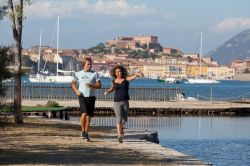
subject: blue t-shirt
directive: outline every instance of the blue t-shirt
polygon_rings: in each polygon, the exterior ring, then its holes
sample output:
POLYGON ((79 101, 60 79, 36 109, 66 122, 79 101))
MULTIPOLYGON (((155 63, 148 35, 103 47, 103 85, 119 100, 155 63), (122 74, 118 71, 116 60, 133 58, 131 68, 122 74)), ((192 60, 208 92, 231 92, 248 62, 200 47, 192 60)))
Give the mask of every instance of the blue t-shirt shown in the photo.
POLYGON ((100 81, 100 78, 97 72, 91 70, 86 72, 87 71, 82 70, 80 71, 75 73, 73 80, 77 82, 79 82, 79 91, 83 93, 84 97, 88 97, 95 96, 95 89, 93 88, 88 87, 84 84, 89 83, 94 84, 98 81, 100 81))

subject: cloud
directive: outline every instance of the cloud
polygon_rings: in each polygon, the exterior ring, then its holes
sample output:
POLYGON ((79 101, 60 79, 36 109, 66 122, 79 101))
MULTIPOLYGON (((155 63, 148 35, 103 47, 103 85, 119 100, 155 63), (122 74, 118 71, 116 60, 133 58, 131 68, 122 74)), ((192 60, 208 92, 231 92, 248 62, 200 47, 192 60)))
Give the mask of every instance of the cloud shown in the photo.
MULTIPOLYGON (((29 6, 25 8, 25 15, 30 18, 44 18, 53 17, 59 15, 66 15, 70 16, 73 12, 74 11, 74 7, 76 4, 78 9, 79 5, 83 5, 78 1, 68 1, 64 0, 60 1, 52 0, 45 0, 43 1, 33 1, 33 3, 29 6)), ((84 0, 82 1, 85 2, 84 0)))
POLYGON ((113 15, 125 16, 136 15, 145 15, 148 13, 153 13, 154 11, 153 9, 149 9, 145 4, 139 5, 132 5, 128 4, 125 0, 98 0, 97 3, 92 6, 94 12, 99 13, 113 15))
POLYGON ((42 18, 53 17, 57 16, 57 15, 74 17, 85 14, 86 15, 92 14, 96 15, 100 14, 101 15, 109 15, 121 17, 135 16, 154 15, 158 15, 165 19, 174 17, 175 15, 169 12, 157 10, 149 7, 145 4, 130 4, 125 0, 98 0, 93 3, 93 1, 85 0, 59 0, 61 1, 55 0, 36 0, 38 1, 33 1, 32 6, 26 7, 25 12, 28 17, 42 18))
POLYGON ((216 25, 211 29, 216 32, 221 32, 232 31, 238 29, 242 29, 249 28, 250 26, 250 18, 238 17, 240 18, 228 18, 220 22, 216 25))

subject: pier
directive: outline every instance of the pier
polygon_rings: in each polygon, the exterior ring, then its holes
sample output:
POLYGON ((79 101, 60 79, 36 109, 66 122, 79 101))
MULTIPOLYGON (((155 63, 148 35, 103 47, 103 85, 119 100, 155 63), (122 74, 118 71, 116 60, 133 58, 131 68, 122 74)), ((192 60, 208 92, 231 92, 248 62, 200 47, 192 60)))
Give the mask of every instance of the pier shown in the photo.
MULTIPOLYGON (((250 102, 238 102, 216 101, 158 101, 160 102, 154 101, 130 101, 130 110, 129 114, 133 116, 143 115, 154 116, 182 115, 226 115, 230 116, 237 115, 250 115, 250 102)), ((95 116, 108 116, 114 114, 113 109, 113 101, 102 101, 96 100, 96 107, 95 116)), ((79 105, 78 100, 57 100, 60 106, 67 108, 67 113, 63 114, 69 115, 78 116, 80 112, 79 111, 79 105)), ((22 104, 26 106, 46 105, 47 100, 22 100, 22 104)), ((62 116, 63 112, 58 114, 62 116)))
MULTIPOLYGON (((130 110, 129 114, 133 116, 142 115, 156 116, 181 115, 250 115, 250 100, 230 101, 218 101, 210 99, 208 100, 198 100, 194 98, 191 100, 184 100, 179 96, 182 92, 180 88, 176 87, 130 87, 130 110)), ((58 117, 57 113, 61 117, 67 118, 67 115, 79 115, 79 108, 78 97, 73 92, 70 85, 66 84, 28 84, 22 84, 22 106, 29 106, 46 105, 48 100, 58 102, 60 106, 67 108, 65 111, 49 111, 44 110, 43 115, 49 117, 54 116, 58 117)), ((106 91, 108 87, 105 87, 96 91, 96 97, 97 97, 95 114, 98 116, 113 115, 113 94, 106 96, 102 95, 106 91)), ((14 97, 14 88, 12 83, 3 84, 6 91, 5 96, 0 96, 1 100, 5 101, 12 102, 14 97)), ((41 115, 41 111, 36 113, 41 115)))

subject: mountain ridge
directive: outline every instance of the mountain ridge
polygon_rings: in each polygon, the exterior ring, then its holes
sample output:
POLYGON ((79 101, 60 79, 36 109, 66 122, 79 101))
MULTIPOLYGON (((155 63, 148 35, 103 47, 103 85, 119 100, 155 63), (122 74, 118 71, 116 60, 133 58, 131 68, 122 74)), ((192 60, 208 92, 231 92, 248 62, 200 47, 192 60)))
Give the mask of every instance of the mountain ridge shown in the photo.
POLYGON ((234 60, 249 60, 250 58, 250 29, 245 29, 247 30, 244 30, 225 42, 218 47, 207 53, 207 55, 215 60, 220 64, 229 64, 234 60))

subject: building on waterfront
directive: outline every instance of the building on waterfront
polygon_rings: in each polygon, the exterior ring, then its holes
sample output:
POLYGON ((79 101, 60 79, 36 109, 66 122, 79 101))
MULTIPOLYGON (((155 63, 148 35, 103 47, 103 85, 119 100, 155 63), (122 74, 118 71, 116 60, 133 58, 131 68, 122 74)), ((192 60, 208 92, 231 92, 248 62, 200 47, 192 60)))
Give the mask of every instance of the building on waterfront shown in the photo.
POLYGON ((165 70, 166 68, 164 76, 166 78, 172 77, 175 78, 181 78, 186 77, 186 65, 185 61, 181 58, 171 57, 167 57, 165 61, 166 62, 165 65, 165 70))
POLYGON ((214 67, 209 67, 209 76, 216 79, 220 80, 229 79, 233 79, 235 76, 235 71, 234 69, 227 66, 216 66, 214 67), (213 73, 212 71, 211 69, 213 69, 213 73))
POLYGON ((233 79, 235 76, 235 69, 233 68, 231 68, 227 66, 222 66, 218 67, 219 69, 219 76, 216 78, 221 79, 233 79))
POLYGON ((231 63, 230 67, 234 68, 236 73, 242 73, 246 71, 246 70, 250 71, 250 60, 235 60, 231 63))
POLYGON ((143 72, 145 76, 144 70, 144 66, 143 63, 138 63, 135 65, 130 65, 128 66, 128 70, 130 73, 143 72))
POLYGON ((164 77, 165 77, 165 75, 166 69, 164 65, 154 64, 146 64, 148 65, 143 65, 143 69, 142 72, 143 72, 145 77, 151 78, 164 77))
POLYGON ((186 68, 186 77, 190 77, 195 78, 202 76, 200 75, 207 76, 208 76, 208 66, 204 65, 200 66, 201 65, 187 65, 186 68))
MULTIPOLYGON (((182 52, 181 49, 172 47, 162 47, 158 42, 158 37, 151 35, 140 35, 136 36, 122 36, 112 40, 108 40, 105 44, 105 47, 102 43, 100 51, 99 48, 93 49, 75 49, 59 50, 60 58, 62 56, 63 62, 60 67, 67 70, 73 70, 70 68, 76 67, 76 71, 80 69, 83 56, 92 56, 94 65, 96 71, 106 72, 116 65, 123 65, 130 70, 131 73, 139 71, 142 71, 146 77, 155 78, 159 77, 163 78, 167 78, 171 77, 175 78, 198 77, 201 75, 208 77, 219 79, 233 78, 235 73, 233 69, 224 66, 220 68, 216 61, 214 61, 209 57, 204 57, 200 58, 199 54, 187 54, 182 52), (93 51, 98 49, 99 51, 93 51)), ((42 50, 42 59, 47 63, 49 67, 48 69, 52 71, 55 66, 54 58, 57 53, 55 48, 44 47, 42 50)), ((35 66, 38 60, 38 46, 30 49, 24 50, 24 54, 29 56, 32 61, 32 66, 35 66)), ((248 67, 250 70, 250 62, 246 61, 235 61, 232 65, 239 71, 244 72, 248 67)))

